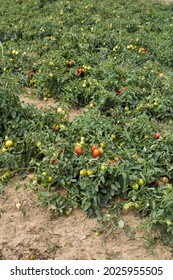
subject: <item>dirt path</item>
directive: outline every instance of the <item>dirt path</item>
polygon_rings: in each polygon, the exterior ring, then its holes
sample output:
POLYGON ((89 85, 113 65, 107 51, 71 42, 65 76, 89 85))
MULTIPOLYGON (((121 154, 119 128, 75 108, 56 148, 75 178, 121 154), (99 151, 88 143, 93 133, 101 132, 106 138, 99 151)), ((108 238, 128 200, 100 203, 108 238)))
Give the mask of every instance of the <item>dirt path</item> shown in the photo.
POLYGON ((42 208, 37 203, 34 192, 29 188, 24 188, 25 184, 23 181, 20 188, 16 190, 18 183, 4 188, 4 198, 0 198, 0 259, 11 259, 15 260, 30 259, 55 259, 64 260, 68 259, 73 260, 81 260, 121 259, 125 260, 140 259, 165 259, 172 259, 172 254, 163 247, 159 245, 147 249, 145 240, 143 237, 143 232, 139 230, 138 226, 140 225, 141 219, 130 213, 122 218, 130 223, 129 224, 134 232, 134 239, 131 239, 126 236, 123 229, 120 229, 106 237, 103 233, 97 237, 93 229, 98 227, 97 219, 91 219, 87 218, 86 213, 81 210, 74 210, 69 217, 53 217, 49 211, 42 208))
MULTIPOLYGON (((54 100, 53 98, 49 98, 47 101, 41 100, 40 100, 37 98, 30 97, 23 95, 21 95, 20 98, 21 102, 26 103, 33 105, 34 105, 40 110, 47 110, 51 108, 51 107, 55 108, 59 106, 59 103, 54 100)), ((74 109, 69 112, 69 121, 71 121, 77 116, 82 114, 85 110, 85 108, 81 108, 79 109, 74 109)))

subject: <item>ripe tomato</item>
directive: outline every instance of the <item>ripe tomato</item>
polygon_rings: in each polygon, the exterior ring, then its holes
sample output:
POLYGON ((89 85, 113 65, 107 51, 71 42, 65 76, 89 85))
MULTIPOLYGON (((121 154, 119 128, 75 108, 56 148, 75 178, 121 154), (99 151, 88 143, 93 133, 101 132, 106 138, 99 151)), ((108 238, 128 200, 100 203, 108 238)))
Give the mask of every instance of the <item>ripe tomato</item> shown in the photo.
POLYGON ((116 162, 121 160, 122 159, 118 156, 116 156, 115 159, 116 162))
POLYGON ((76 146, 75 149, 76 153, 79 155, 83 154, 82 153, 82 148, 80 146, 76 146))
POLYGON ((169 179, 166 177, 162 177, 161 180, 164 184, 168 184, 169 183, 169 179))
POLYGON ((93 145, 91 148, 92 154, 94 150, 99 148, 98 147, 97 145, 93 145))
POLYGON ((93 157, 98 157, 100 155, 100 151, 98 149, 94 149, 93 152, 93 157))
POLYGON ((85 71, 81 68, 80 67, 76 73, 78 75, 85 73, 83 72, 85 71))
POLYGON ((108 163, 111 165, 115 163, 116 162, 113 160, 108 163))
POLYGON ((159 181, 157 180, 156 179, 153 183, 153 185, 157 187, 159 185, 159 181))
POLYGON ((56 162, 56 160, 54 158, 51 162, 52 165, 53 163, 53 166, 56 162))
POLYGON ((119 93, 122 91, 121 89, 117 89, 116 92, 119 93))
POLYGON ((160 133, 154 133, 154 137, 155 139, 159 139, 161 135, 160 133))

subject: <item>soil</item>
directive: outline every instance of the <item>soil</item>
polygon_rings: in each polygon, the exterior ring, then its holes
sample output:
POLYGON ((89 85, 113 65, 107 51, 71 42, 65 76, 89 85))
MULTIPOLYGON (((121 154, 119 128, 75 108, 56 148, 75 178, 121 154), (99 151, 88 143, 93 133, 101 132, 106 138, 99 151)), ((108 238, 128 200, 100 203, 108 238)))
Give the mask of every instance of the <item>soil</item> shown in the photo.
POLYGON ((35 194, 31 188, 27 186, 25 181, 21 181, 17 182, 4 188, 4 195, 0 199, 0 259, 13 260, 32 260, 39 259, 43 260, 47 259, 70 260, 109 260, 113 259, 132 260, 168 260, 172 259, 172 252, 161 245, 157 244, 153 246, 145 240, 144 233, 139 227, 141 223, 140 217, 136 216, 132 213, 123 216, 123 220, 127 222, 133 231, 133 235, 129 238, 123 229, 116 230, 106 237, 104 233, 99 235, 96 234, 95 229, 99 226, 97 218, 89 219, 84 211, 78 209, 74 210, 70 216, 54 217, 49 210, 41 208, 38 204, 35 194))
MULTIPOLYGON (((43 259, 74 260, 102 260, 106 259, 139 260, 157 260, 161 259, 164 260, 173 259, 171 249, 155 243, 154 245, 145 239, 144 234, 141 228, 141 218, 131 213, 123 216, 123 220, 127 222, 133 233, 131 237, 126 235, 124 229, 118 229, 107 236, 103 233, 99 235, 94 231, 99 227, 98 218, 89 219, 84 211, 78 209, 74 210, 70 216, 54 217, 48 209, 44 209, 39 206, 34 192, 29 185, 29 178, 24 181, 14 181, 11 185, 4 187, 4 193, 0 200, 0 259, 4 260, 43 259)), ((59 106, 52 98, 47 101, 41 101, 35 98, 34 99, 24 96, 20 96, 21 102, 35 104, 38 109, 47 109, 53 106, 59 106)), ((78 115, 83 114, 84 108, 80 110, 74 110, 70 112, 69 117, 71 121, 78 115)))

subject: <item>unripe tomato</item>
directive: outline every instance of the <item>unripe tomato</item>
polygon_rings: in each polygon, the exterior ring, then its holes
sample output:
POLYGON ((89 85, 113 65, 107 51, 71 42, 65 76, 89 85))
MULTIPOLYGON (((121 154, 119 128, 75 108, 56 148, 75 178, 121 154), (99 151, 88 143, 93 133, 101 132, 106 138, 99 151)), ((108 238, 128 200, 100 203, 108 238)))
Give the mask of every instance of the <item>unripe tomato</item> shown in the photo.
POLYGON ((80 169, 80 176, 83 176, 87 174, 87 170, 86 169, 82 169, 81 171, 80 169))
POLYGON ((90 103, 89 106, 91 109, 94 108, 94 104, 92 103, 90 103))
POLYGON ((105 148, 106 147, 106 143, 102 143, 99 145, 103 148, 105 148))
POLYGON ((36 144, 37 147, 39 148, 41 145, 41 141, 38 141, 36 144))
POLYGON ((72 214, 72 208, 70 208, 66 210, 65 213, 68 217, 69 216, 72 214))
POLYGON ((7 148, 5 147, 2 148, 2 153, 6 153, 7 152, 7 148))
POLYGON ((67 184, 69 186, 72 184, 71 181, 67 181, 66 185, 67 184))
POLYGON ((101 168, 102 171, 106 169, 106 164, 104 163, 102 163, 101 168))
POLYGON ((13 145, 13 141, 11 140, 7 140, 5 143, 5 147, 8 148, 12 147, 13 145))
POLYGON ((94 175, 94 171, 92 170, 87 170, 87 175, 89 176, 94 175))
POLYGON ((100 146, 98 149, 101 155, 103 152, 104 152, 102 148, 100 146))
POLYGON ((126 202, 123 206, 123 210, 128 211, 130 208, 129 204, 127 203, 126 202))
POLYGON ((170 226, 173 224, 173 222, 169 219, 170 220, 166 220, 167 225, 170 226))
POLYGON ((164 186, 170 190, 173 190, 173 185, 169 183, 164 186))
POLYGON ((94 149, 93 153, 93 157, 98 157, 100 155, 100 151, 98 149, 94 149))
POLYGON ((136 192, 139 188, 139 186, 137 182, 136 184, 133 184, 132 186, 132 190, 133 188, 136 192))
POLYGON ((135 209, 140 209, 142 205, 142 203, 140 202, 135 202, 134 205, 135 209))
POLYGON ((134 208, 134 202, 127 202, 129 203, 125 203, 123 206, 123 210, 127 211, 131 209, 133 206, 134 208))
POLYGON ((80 146, 76 146, 75 149, 76 153, 79 155, 83 154, 82 153, 82 148, 80 146))
POLYGON ((138 185, 141 186, 143 186, 145 184, 145 180, 142 178, 141 177, 138 181, 138 185))
POLYGON ((53 176, 49 176, 47 179, 47 182, 51 183, 53 178, 51 177, 53 176))

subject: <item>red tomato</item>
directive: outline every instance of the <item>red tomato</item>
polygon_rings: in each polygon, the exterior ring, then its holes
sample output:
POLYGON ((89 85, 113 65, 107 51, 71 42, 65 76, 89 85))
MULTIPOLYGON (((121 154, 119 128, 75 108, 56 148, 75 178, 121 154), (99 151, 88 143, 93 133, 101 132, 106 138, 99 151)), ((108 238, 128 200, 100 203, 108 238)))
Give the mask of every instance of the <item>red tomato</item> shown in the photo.
POLYGON ((116 161, 120 161, 122 159, 119 157, 117 157, 116 161))
POLYGON ((83 73, 83 69, 81 68, 79 68, 76 74, 78 75, 83 73))
POLYGON ((83 154, 82 153, 82 148, 80 146, 76 146, 75 149, 76 153, 79 155, 83 154))
POLYGON ((159 139, 161 135, 160 133, 154 133, 154 137, 155 139, 159 139))
POLYGON ((122 89, 117 89, 116 92, 119 93, 127 88, 125 87, 120 88, 122 89))
POLYGON ((115 163, 114 159, 113 161, 110 161, 109 164, 111 165, 115 163))
POLYGON ((122 91, 121 89, 117 89, 116 92, 119 93, 122 91))
POLYGON ((153 183, 154 186, 155 184, 156 188, 159 184, 159 181, 157 180, 156 179, 153 183))
POLYGON ((97 145, 93 145, 91 148, 92 152, 96 149, 98 149, 98 146, 97 145))
POLYGON ((54 158, 51 162, 51 164, 53 164, 54 165, 56 161, 54 158))
POLYGON ((100 155, 100 151, 98 149, 94 149, 93 152, 93 157, 98 157, 100 155))

